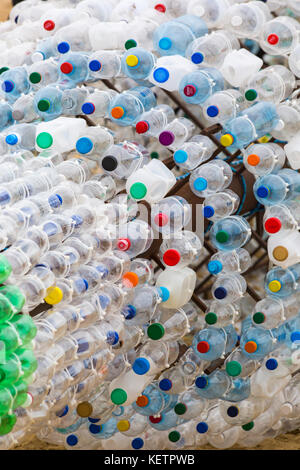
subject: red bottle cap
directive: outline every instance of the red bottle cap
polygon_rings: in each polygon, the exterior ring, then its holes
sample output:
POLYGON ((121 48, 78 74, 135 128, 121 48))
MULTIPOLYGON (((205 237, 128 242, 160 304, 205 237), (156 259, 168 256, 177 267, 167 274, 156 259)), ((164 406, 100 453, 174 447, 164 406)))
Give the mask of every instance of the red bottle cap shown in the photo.
POLYGON ((139 121, 136 125, 136 131, 138 134, 142 134, 148 131, 149 129, 149 124, 145 121, 139 121))
POLYGON ((160 415, 159 417, 149 416, 149 418, 150 422, 155 424, 160 422, 162 419, 162 418, 160 415))
POLYGON ((173 249, 169 249, 164 253, 163 258, 164 263, 168 266, 174 266, 178 264, 180 260, 180 254, 177 250, 173 249))
POLYGON ((268 36, 267 40, 270 45, 275 45, 279 42, 279 38, 278 35, 273 33, 268 36))
POLYGON ((160 3, 156 5, 155 5, 154 9, 155 9, 160 12, 165 13, 166 11, 166 6, 160 3))
POLYGON ((119 250, 124 251, 128 251, 126 250, 130 249, 131 243, 129 239, 127 238, 120 238, 117 243, 117 246, 119 250))
POLYGON ((185 86, 183 91, 184 91, 185 96, 190 97, 195 95, 196 91, 196 87, 193 85, 187 85, 185 86))
POLYGON ((66 74, 70 74, 73 70, 73 66, 72 64, 68 62, 65 62, 61 64, 60 69, 62 73, 66 74))
POLYGON ((161 227, 165 226, 168 222, 169 219, 167 215, 163 213, 159 212, 161 213, 156 214, 154 218, 154 221, 157 226, 161 227))
POLYGON ((280 230, 282 225, 280 219, 279 219, 275 217, 270 217, 272 218, 267 219, 265 223, 265 229, 268 233, 272 233, 272 234, 276 233, 280 230))
POLYGON ((54 21, 50 20, 46 20, 43 25, 44 29, 48 31, 52 31, 55 27, 55 25, 54 21))
POLYGON ((200 353, 204 354, 208 352, 210 348, 210 346, 208 342, 206 341, 200 341, 197 345, 197 349, 200 353))

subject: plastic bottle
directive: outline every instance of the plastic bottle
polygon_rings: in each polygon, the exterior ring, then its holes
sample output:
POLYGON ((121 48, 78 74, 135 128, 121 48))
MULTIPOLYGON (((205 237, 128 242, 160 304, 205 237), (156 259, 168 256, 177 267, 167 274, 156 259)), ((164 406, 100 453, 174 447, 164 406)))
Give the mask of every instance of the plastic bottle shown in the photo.
POLYGON ((125 252, 132 258, 142 253, 148 249, 151 245, 153 239, 153 235, 151 227, 145 222, 141 220, 135 220, 125 224, 121 225, 117 228, 116 235, 118 237, 116 243, 118 250, 125 252))
POLYGON ((14 102, 18 98, 20 97, 22 93, 28 93, 30 89, 30 83, 28 77, 28 72, 24 67, 20 66, 21 67, 16 67, 12 69, 7 70, 1 74, 0 80, 1 84, 2 96, 10 102, 14 102))
POLYGON ((248 242, 251 235, 251 229, 247 221, 243 218, 239 216, 230 216, 219 220, 215 222, 211 230, 211 240, 218 250, 223 251, 229 251, 240 248, 248 242))
POLYGON ((263 64, 263 60, 256 55, 244 48, 240 48, 242 49, 232 51, 227 54, 221 67, 220 70, 225 80, 233 87, 242 87, 247 79, 248 80, 250 76, 258 72, 261 68, 263 64))
POLYGON ((151 212, 151 224, 154 229, 160 232, 165 236, 171 233, 177 232, 186 227, 191 218, 191 208, 188 202, 183 198, 179 196, 171 196, 161 200, 157 203, 153 204, 151 212))
POLYGON ((121 54, 117 51, 98 50, 90 54, 89 59, 89 74, 90 78, 94 80, 108 78, 106 79, 117 77, 121 75, 121 54))
POLYGON ((89 57, 86 53, 78 52, 70 52, 65 55, 63 55, 59 62, 60 79, 64 81, 64 84, 72 88, 79 83, 81 83, 89 79, 89 72, 88 63, 89 57))
POLYGON ((183 309, 178 309, 175 313, 173 309, 169 311, 164 309, 158 317, 156 322, 149 325, 147 329, 147 337, 154 341, 162 340, 163 341, 167 341, 179 339, 187 334, 189 330, 189 325, 187 317, 183 309))
POLYGON ((84 130, 86 126, 86 122, 82 119, 76 118, 76 119, 64 117, 60 117, 49 122, 39 123, 36 127, 36 149, 40 152, 45 149, 54 149, 61 152, 69 151, 75 148, 76 142, 80 132, 84 130))
POLYGON ((183 267, 196 262, 199 259, 202 248, 202 243, 198 236, 193 232, 186 230, 182 230, 163 240, 163 242, 160 247, 160 254, 162 258, 163 263, 167 266, 172 266, 183 267))
POLYGON ((179 87, 180 83, 183 78, 187 73, 191 73, 197 70, 197 66, 190 61, 186 58, 176 54, 177 55, 165 56, 158 58, 148 78, 151 83, 159 87, 168 91, 177 91, 179 87))
POLYGON ((82 132, 78 139, 76 143, 76 149, 79 154, 85 155, 89 158, 94 159, 98 161, 100 155, 104 153, 109 148, 113 145, 114 140, 112 135, 105 128, 98 126, 89 127, 82 132))
POLYGON ((243 160, 244 164, 248 171, 252 173, 256 176, 262 176, 271 173, 275 173, 283 167, 285 162, 285 153, 283 149, 278 144, 272 143, 263 143, 261 144, 254 144, 249 146, 245 151, 243 156, 243 160))
POLYGON ((230 355, 226 358, 225 365, 225 369, 228 375, 232 377, 247 377, 251 375, 259 366, 259 361, 245 356, 242 349, 239 347, 234 349, 230 355))
POLYGON ((28 70, 29 81, 33 90, 36 90, 40 88, 49 84, 57 82, 59 76, 57 63, 51 58, 49 59, 38 62, 36 62, 29 67, 28 70))
POLYGON ((247 357, 255 359, 262 359, 268 354, 278 347, 278 342, 273 330, 268 330, 263 328, 257 327, 250 327, 241 335, 240 345, 243 352, 247 357))
POLYGON ((277 174, 268 174, 257 179, 253 188, 256 199, 263 205, 267 206, 284 202, 294 198, 298 196, 298 190, 300 178, 295 170, 288 169, 278 170, 277 174))
POLYGON ((230 376, 223 370, 217 369, 208 375, 204 374, 196 378, 195 385, 195 390, 199 396, 205 399, 215 399, 220 398, 231 388, 232 384, 232 380, 230 376))
POLYGON ((240 203, 240 199, 238 195, 230 190, 225 190, 208 196, 205 198, 203 212, 204 217, 209 219, 213 221, 218 220, 224 217, 230 216, 236 212, 238 208, 240 203))
POLYGON ((7 103, 3 102, 1 102, 0 107, 0 117, 1 115, 0 122, 0 129, 1 131, 12 124, 14 119, 12 115, 12 110, 11 106, 7 103))
POLYGON ((219 123, 223 124, 227 121, 237 117, 241 111, 242 111, 247 107, 247 103, 244 97, 240 91, 235 89, 228 89, 216 92, 206 100, 203 104, 203 110, 205 118, 211 123, 219 123))
POLYGON ((231 32, 224 30, 215 31, 196 39, 191 43, 189 45, 186 51, 186 57, 190 58, 193 63, 206 67, 212 67, 219 68, 223 63, 225 57, 230 51, 239 49, 240 46, 238 41, 235 36, 231 32))
POLYGON ((180 268, 169 267, 160 273, 156 281, 156 286, 164 289, 166 299, 164 301, 162 306, 165 308, 180 308, 190 300, 192 296, 195 287, 196 281, 196 275, 194 271, 188 267, 180 268), (178 288, 180 285, 180 289, 178 288))
POLYGON ((142 134, 146 136, 151 136, 156 137, 168 124, 171 121, 175 118, 175 114, 173 110, 169 105, 161 104, 144 113, 140 116, 140 120, 136 124, 136 131, 138 134, 142 134))
POLYGON ((203 135, 195 135, 188 140, 189 141, 183 143, 178 150, 175 151, 173 157, 176 165, 183 169, 192 170, 194 169, 207 160, 211 157, 216 148, 215 144, 207 137, 203 135))
POLYGON ((214 298, 225 303, 229 303, 237 301, 241 297, 245 294, 247 285, 246 281, 240 274, 236 273, 220 274, 217 278, 212 287, 212 293, 214 298))
POLYGON ((139 47, 133 47, 124 53, 121 60, 122 70, 125 75, 134 80, 139 79, 137 80, 145 79, 148 77, 151 71, 154 66, 156 59, 153 54, 149 51, 143 48, 139 47))
POLYGON ((204 164, 198 167, 191 175, 189 182, 190 187, 193 193, 200 197, 205 197, 227 188, 231 184, 233 174, 231 168, 227 163, 222 160, 215 160, 204 164))
POLYGON ((257 38, 260 34, 263 27, 267 21, 271 20, 272 16, 267 6, 258 1, 254 1, 244 4, 241 3, 232 5, 226 12, 224 19, 224 24, 227 30, 228 29, 238 37, 257 38))
POLYGON ((269 235, 274 234, 282 234, 286 231, 293 231, 298 230, 298 222, 300 219, 300 213, 298 216, 298 204, 297 199, 293 200, 289 200, 284 204, 276 204, 266 207, 264 218, 264 228, 269 235))
POLYGON ((81 107, 81 112, 87 115, 91 115, 96 118, 106 117, 110 108, 112 100, 118 95, 114 90, 101 90, 95 89, 85 100, 81 107))
POLYGON ((224 86, 224 81, 222 75, 218 69, 210 67, 208 68, 204 67, 192 73, 186 74, 182 79, 179 85, 179 92, 181 96, 187 103, 194 104, 201 104, 205 102, 208 98, 216 92, 223 90, 224 86))
POLYGON ((210 304, 206 311, 206 314, 204 319, 206 324, 210 326, 213 325, 218 328, 221 328, 230 324, 235 324, 238 319, 240 315, 237 310, 236 306, 226 303, 220 302, 214 299, 210 304))
POLYGON ((156 105, 156 99, 154 94, 149 88, 140 86, 142 87, 137 87, 127 90, 116 97, 115 97, 111 103, 109 111, 109 116, 112 121, 122 126, 126 126, 134 124, 140 117, 142 113, 149 110, 156 105))
POLYGON ((192 135, 195 129, 195 125, 189 119, 182 117, 175 119, 168 124, 163 131, 159 134, 158 138, 161 145, 165 146, 173 150, 175 150, 188 140, 192 135))
POLYGON ((12 109, 12 118, 19 123, 31 122, 37 120, 39 116, 34 109, 34 93, 29 93, 20 96, 13 104, 12 109))
POLYGON ((243 248, 239 248, 232 251, 219 251, 212 256, 207 266, 209 272, 214 275, 234 272, 242 273, 248 270, 251 265, 251 258, 249 252, 243 248))
POLYGON ((35 142, 36 126, 33 124, 29 124, 25 123, 9 127, 4 134, 5 138, 5 141, 8 146, 9 151, 15 151, 16 149, 33 150, 35 146, 35 142))
POLYGON ((224 328, 219 328, 209 327, 204 329, 199 332, 194 336, 192 345, 195 353, 202 359, 206 361, 211 361, 216 359, 231 351, 235 345, 237 341, 237 333, 232 325, 229 325, 224 328))
POLYGON ((103 156, 100 156, 99 161, 100 165, 106 174, 113 176, 120 179, 125 179, 130 177, 135 172, 150 162, 149 154, 145 147, 139 144, 132 142, 125 141, 110 146, 103 156))
POLYGON ((196 15, 203 19, 207 25, 208 28, 218 28, 223 25, 224 17, 225 13, 232 3, 231 0, 211 0, 213 1, 205 0, 191 0, 188 4, 187 12, 190 14, 196 15))
POLYGON ((89 38, 91 46, 93 51, 104 50, 122 50, 125 42, 130 37, 132 33, 131 28, 131 24, 125 21, 116 22, 96 23, 89 28, 89 38))
POLYGON ((278 326, 283 322, 291 317, 295 316, 297 313, 297 295, 294 295, 283 298, 279 298, 279 297, 272 294, 272 296, 268 296, 261 300, 262 301, 257 302, 253 310, 252 319, 253 323, 262 327, 268 329, 274 328, 278 326))
POLYGON ((252 397, 251 397, 238 403, 234 405, 232 403, 224 401, 220 405, 220 412, 223 418, 228 424, 235 425, 243 425, 248 423, 254 419, 260 414, 267 408, 269 404, 269 400, 261 398, 260 399, 252 397))
POLYGON ((267 54, 276 55, 288 54, 298 45, 299 37, 298 39, 299 31, 299 24, 296 19, 286 16, 279 16, 266 22, 261 29, 259 41, 260 46, 267 54))
POLYGON ((300 264, 298 263, 289 267, 288 269, 284 269, 278 266, 274 267, 267 273, 265 281, 265 286, 267 293, 271 295, 275 295, 281 298, 289 296, 293 294, 298 288, 297 282, 299 278, 300 274, 300 264))

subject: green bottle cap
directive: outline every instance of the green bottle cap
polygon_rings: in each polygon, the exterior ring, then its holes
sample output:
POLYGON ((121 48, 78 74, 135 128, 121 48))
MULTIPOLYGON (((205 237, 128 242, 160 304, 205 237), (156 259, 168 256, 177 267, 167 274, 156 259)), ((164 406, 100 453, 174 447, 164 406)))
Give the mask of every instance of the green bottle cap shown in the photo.
POLYGON ((244 425, 242 425, 242 429, 245 431, 250 431, 254 426, 254 422, 252 422, 254 421, 250 422, 244 425))
POLYGON ((226 371, 229 376, 235 377, 241 374, 242 368, 241 364, 237 361, 230 361, 226 363, 226 371))
POLYGON ((13 404, 13 398, 10 392, 7 388, 1 388, 0 391, 0 412, 1 422, 2 420, 2 416, 6 415, 7 414, 11 411, 13 404))
POLYGON ((206 314, 205 319, 206 323, 210 325, 212 325, 216 323, 217 323, 217 315, 215 313, 211 312, 210 312, 206 314))
POLYGON ((121 405, 126 402, 127 398, 127 394, 126 391, 120 388, 118 388, 113 390, 110 397, 112 402, 117 405, 121 405))
POLYGON ((257 98, 257 94, 256 90, 252 89, 250 89, 245 92, 245 98, 249 101, 253 101, 257 98))
POLYGON ((161 339, 164 335, 165 334, 165 330, 163 326, 159 323, 153 323, 148 327, 147 332, 148 337, 152 339, 153 340, 157 340, 161 339))
POLYGON ((261 312, 257 312, 253 315, 253 319, 254 323, 259 324, 264 323, 265 319, 265 315, 261 312))
POLYGON ((14 313, 13 307, 12 305, 6 296, 1 293, 0 294, 0 323, 10 320, 13 317, 14 313))
POLYGON ((30 316, 28 315, 21 314, 17 314, 12 318, 11 322, 16 329, 21 339, 23 345, 24 345, 29 342, 35 337, 37 332, 37 328, 34 322, 30 316))
POLYGON ((180 433, 177 431, 171 431, 168 436, 169 440, 172 442, 177 442, 180 438, 180 433))
POLYGON ((178 415, 182 415, 186 412, 187 408, 185 404, 183 403, 177 403, 174 408, 175 413, 178 415))
POLYGON ((41 74, 37 72, 34 72, 29 75, 29 79, 31 83, 35 84, 40 82, 42 77, 41 78, 41 74))
POLYGON ((220 243, 225 243, 229 240, 229 236, 228 232, 227 232, 223 230, 220 230, 222 231, 217 232, 216 236, 216 240, 220 243))
POLYGON ((0 428, 0 436, 5 435, 11 432, 17 420, 17 416, 16 418, 15 414, 12 413, 1 417, 0 428))
POLYGON ((45 149, 50 148, 53 143, 53 137, 47 132, 43 132, 37 135, 36 142, 37 144, 40 148, 45 149))
POLYGON ((10 69, 7 67, 3 67, 1 68, 0 69, 0 75, 6 71, 10 69))
POLYGON ((51 105, 49 100, 43 99, 38 102, 37 106, 39 110, 39 111, 44 112, 48 111, 51 105))
POLYGON ((147 189, 145 185, 143 183, 137 182, 132 185, 130 189, 130 195, 135 199, 143 199, 147 193, 147 189))
POLYGON ((7 285, 0 287, 0 293, 7 297, 8 299, 15 309, 15 313, 17 313, 21 311, 24 305, 26 300, 24 295, 17 286, 10 285, 7 285))
POLYGON ((151 152, 150 155, 151 159, 159 159, 159 153, 155 151, 151 152))
POLYGON ((126 50, 128 50, 134 47, 137 47, 137 42, 133 39, 129 39, 125 42, 124 46, 126 50))
POLYGON ((8 278, 10 275, 12 271, 12 269, 11 265, 5 256, 6 255, 0 254, 0 284, 4 283, 8 278))

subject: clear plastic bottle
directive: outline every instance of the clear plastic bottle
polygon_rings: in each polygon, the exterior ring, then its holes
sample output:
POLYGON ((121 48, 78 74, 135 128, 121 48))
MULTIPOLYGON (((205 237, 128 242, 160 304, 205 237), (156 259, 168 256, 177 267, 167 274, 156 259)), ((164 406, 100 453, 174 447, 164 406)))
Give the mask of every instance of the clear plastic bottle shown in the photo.
POLYGON ((134 124, 140 117, 142 113, 149 110, 156 105, 156 99, 154 94, 149 88, 140 86, 127 90, 116 97, 115 97, 110 106, 109 112, 109 116, 112 121, 122 126, 126 126, 134 124))
POLYGON ((94 80, 101 79, 108 79, 120 76, 121 74, 121 56, 119 51, 102 50, 98 50, 90 54, 89 59, 89 70, 90 78, 94 80))
POLYGON ((277 266, 268 271, 265 280, 265 286, 267 293, 271 295, 275 295, 281 298, 289 296, 296 292, 298 289, 298 284, 297 282, 300 276, 300 262, 291 266, 287 270, 277 266))
POLYGON ((278 342, 274 330, 270 330, 259 327, 250 327, 241 335, 240 344, 242 350, 244 355, 250 358, 261 360, 268 354, 278 347, 278 342))
POLYGON ((183 198, 179 196, 170 196, 152 205, 151 216, 151 224, 153 228, 157 231, 161 232, 165 236, 171 233, 177 232, 186 227, 191 218, 191 207, 189 203, 183 198))
POLYGON ((232 251, 219 251, 212 256, 207 266, 209 272, 214 275, 234 272, 242 273, 248 270, 251 265, 251 257, 248 251, 243 248, 239 248, 232 251))
POLYGON ((197 235, 193 232, 187 230, 183 230, 163 240, 163 242, 160 247, 160 254, 162 258, 163 263, 167 266, 172 266, 183 267, 196 262, 200 257, 202 249, 202 245, 201 241, 197 235))
POLYGON ((218 250, 223 251, 229 251, 240 248, 246 244, 249 240, 251 235, 251 230, 250 226, 247 221, 243 218, 239 216, 230 216, 219 220, 215 222, 211 230, 211 240, 218 250))
POLYGON ((132 142, 125 141, 110 146, 103 156, 99 158, 100 165, 106 174, 113 176, 120 179, 125 179, 140 168, 149 163, 150 157, 146 148, 139 144, 132 142))
POLYGON ((134 80, 139 80, 146 79, 149 75, 155 63, 156 59, 153 54, 149 51, 143 48, 139 47, 133 47, 124 53, 121 60, 122 70, 125 75, 134 80))
POLYGON ((218 220, 224 217, 230 216, 236 212, 238 208, 240 203, 240 199, 238 195, 229 189, 225 189, 225 190, 208 196, 205 198, 204 203, 203 213, 204 217, 209 219, 213 221, 218 220))
POLYGON ((248 171, 252 173, 256 176, 262 176, 271 173, 275 173, 283 167, 286 159, 285 153, 282 147, 277 144, 272 143, 260 144, 254 144, 248 147, 245 151, 243 157, 244 164, 248 171))
POLYGON ((147 337, 154 341, 160 340, 165 341, 175 340, 180 338, 187 334, 189 330, 189 325, 187 317, 183 309, 177 309, 174 313, 174 309, 168 310, 164 309, 158 317, 156 322, 149 325, 147 329, 147 337))
POLYGON ((193 193, 200 197, 205 197, 215 193, 218 191, 221 191, 229 186, 232 180, 233 173, 229 164, 222 160, 214 160, 200 166, 192 172, 189 182, 190 187, 193 193))
POLYGON ((96 118, 101 118, 106 117, 110 108, 112 102, 116 97, 118 93, 113 90, 101 90, 95 89, 87 98, 81 107, 81 112, 87 115, 91 115, 96 118))
POLYGON ((259 1, 252 1, 245 4, 241 3, 232 5, 226 12, 224 19, 224 26, 238 37, 242 38, 244 37, 253 39, 258 38, 264 25, 267 21, 271 20, 272 16, 267 5, 259 1))
POLYGON ((225 365, 225 369, 228 375, 232 377, 247 377, 251 375, 259 366, 259 361, 251 358, 244 355, 242 350, 239 346, 238 348, 234 349, 230 355, 226 358, 225 365))
POLYGON ((106 128, 99 126, 95 126, 93 127, 89 127, 80 135, 76 143, 76 149, 79 154, 85 155, 89 158, 94 159, 98 161, 100 155, 107 151, 113 144, 114 140, 112 135, 106 128))
POLYGON ((144 113, 140 116, 140 120, 136 124, 136 131, 138 134, 142 134, 146 136, 151 136, 155 137, 175 118, 175 114, 173 109, 169 105, 161 104, 144 113))
POLYGON ((264 297, 261 301, 257 302, 253 310, 252 319, 253 323, 267 329, 275 328, 281 324, 286 320, 293 317, 297 314, 297 295, 292 295, 284 298, 280 298, 275 295, 264 297))
POLYGON ((243 425, 248 423, 254 419, 262 413, 267 408, 270 403, 268 399, 249 397, 249 398, 238 403, 232 406, 232 403, 224 401, 220 403, 220 412, 223 418, 228 424, 233 425, 243 425))
POLYGON ((6 128, 13 124, 13 120, 16 118, 13 118, 12 113, 12 108, 9 104, 5 102, 1 102, 0 105, 0 129, 1 131, 6 128))
POLYGON ((285 204, 276 204, 267 206, 264 214, 264 228, 268 234, 282 233, 287 230, 298 230, 299 226, 300 218, 299 205, 297 199, 293 200, 285 201, 285 204))
POLYGON ((213 325, 218 328, 226 326, 230 324, 234 324, 239 318, 240 314, 235 306, 227 303, 225 304, 216 300, 212 300, 210 304, 206 311, 205 320, 206 325, 210 326, 213 325))
POLYGON ((57 63, 51 58, 46 60, 35 63, 28 67, 28 71, 29 81, 33 90, 36 90, 49 84, 57 82, 59 76, 57 63))
POLYGON ((237 334, 232 324, 227 326, 223 328, 208 327, 202 330, 194 336, 192 345, 194 352, 202 359, 206 361, 212 361, 218 358, 231 351, 235 345, 237 341, 237 334))
POLYGON ((277 174, 268 174, 257 179, 253 187, 255 197, 263 205, 267 206, 284 202, 294 198, 298 196, 300 177, 296 171, 289 169, 278 170, 277 174))
POLYGON ((296 81, 293 73, 286 67, 282 65, 273 65, 258 72, 249 79, 244 87, 246 100, 251 102, 256 101, 269 101, 275 104, 277 104, 289 97, 294 89, 296 81))
POLYGON ((211 157, 216 148, 215 144, 207 137, 203 135, 195 135, 188 140, 189 141, 183 143, 178 150, 175 151, 173 157, 176 164, 181 168, 189 170, 193 170, 211 157))
POLYGON ((179 92, 184 101, 191 104, 203 104, 209 97, 215 93, 224 89, 224 81, 223 77, 221 73, 218 69, 210 67, 204 67, 194 72, 186 74, 182 79, 179 86, 179 92))
POLYGON ((205 118, 211 123, 225 123, 229 120, 236 118, 242 110, 243 111, 247 106, 247 103, 244 97, 240 91, 235 89, 228 89, 216 92, 203 103, 203 110, 205 118))
POLYGON ((89 78, 89 70, 88 63, 89 57, 87 53, 79 52, 70 52, 65 55, 63 55, 59 62, 60 79, 64 81, 65 85, 72 88, 78 84, 88 80, 89 78))
POLYGON ((274 55, 285 55, 290 53, 299 43, 299 24, 297 20, 288 16, 279 16, 267 22, 261 28, 259 42, 260 46, 267 54, 274 55))
MULTIPOLYGON (((34 93, 27 93, 29 94, 24 94, 19 97, 13 104, 12 109, 12 118, 19 123, 23 123, 30 122, 37 120, 39 116, 34 109, 34 93)), ((4 113, 3 117, 6 115, 4 113)))
POLYGON ((28 73, 25 67, 19 66, 21 67, 15 67, 11 69, 7 70, 1 74, 0 81, 1 85, 2 95, 6 100, 10 102, 14 102, 18 98, 20 97, 22 93, 27 94, 30 90, 30 83, 28 77, 28 73))
POLYGON ((24 123, 13 126, 10 126, 3 134, 5 137, 5 141, 8 146, 9 151, 13 152, 19 149, 29 150, 33 150, 35 146, 35 142, 36 126, 33 124, 24 123))
POLYGON ((227 273, 218 275, 212 287, 212 291, 213 297, 217 300, 227 303, 235 302, 245 294, 247 285, 246 281, 240 274, 236 273, 227 273))
POLYGON ((236 37, 231 32, 224 30, 214 31, 200 38, 195 39, 188 47, 186 51, 186 56, 194 63, 206 67, 212 67, 219 68, 223 63, 224 59, 228 52, 239 49, 240 45, 236 37))
POLYGON ((187 12, 190 14, 199 16, 206 23, 208 28, 218 28, 223 26, 224 18, 227 9, 231 6, 232 2, 231 0, 190 0, 188 4, 187 12))
POLYGON ((158 139, 159 139, 160 144, 174 150, 176 149, 189 139, 192 135, 195 129, 195 125, 187 118, 181 117, 182 118, 177 118, 170 122, 166 127, 159 135, 158 139))

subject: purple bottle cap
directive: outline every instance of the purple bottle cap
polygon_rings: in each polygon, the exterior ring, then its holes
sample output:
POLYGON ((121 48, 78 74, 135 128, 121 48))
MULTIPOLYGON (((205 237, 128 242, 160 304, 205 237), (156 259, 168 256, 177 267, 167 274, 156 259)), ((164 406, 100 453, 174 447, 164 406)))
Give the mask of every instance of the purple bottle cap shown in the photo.
POLYGON ((167 146, 171 145, 174 142, 175 138, 174 134, 170 131, 163 131, 159 136, 159 141, 162 145, 167 146))

